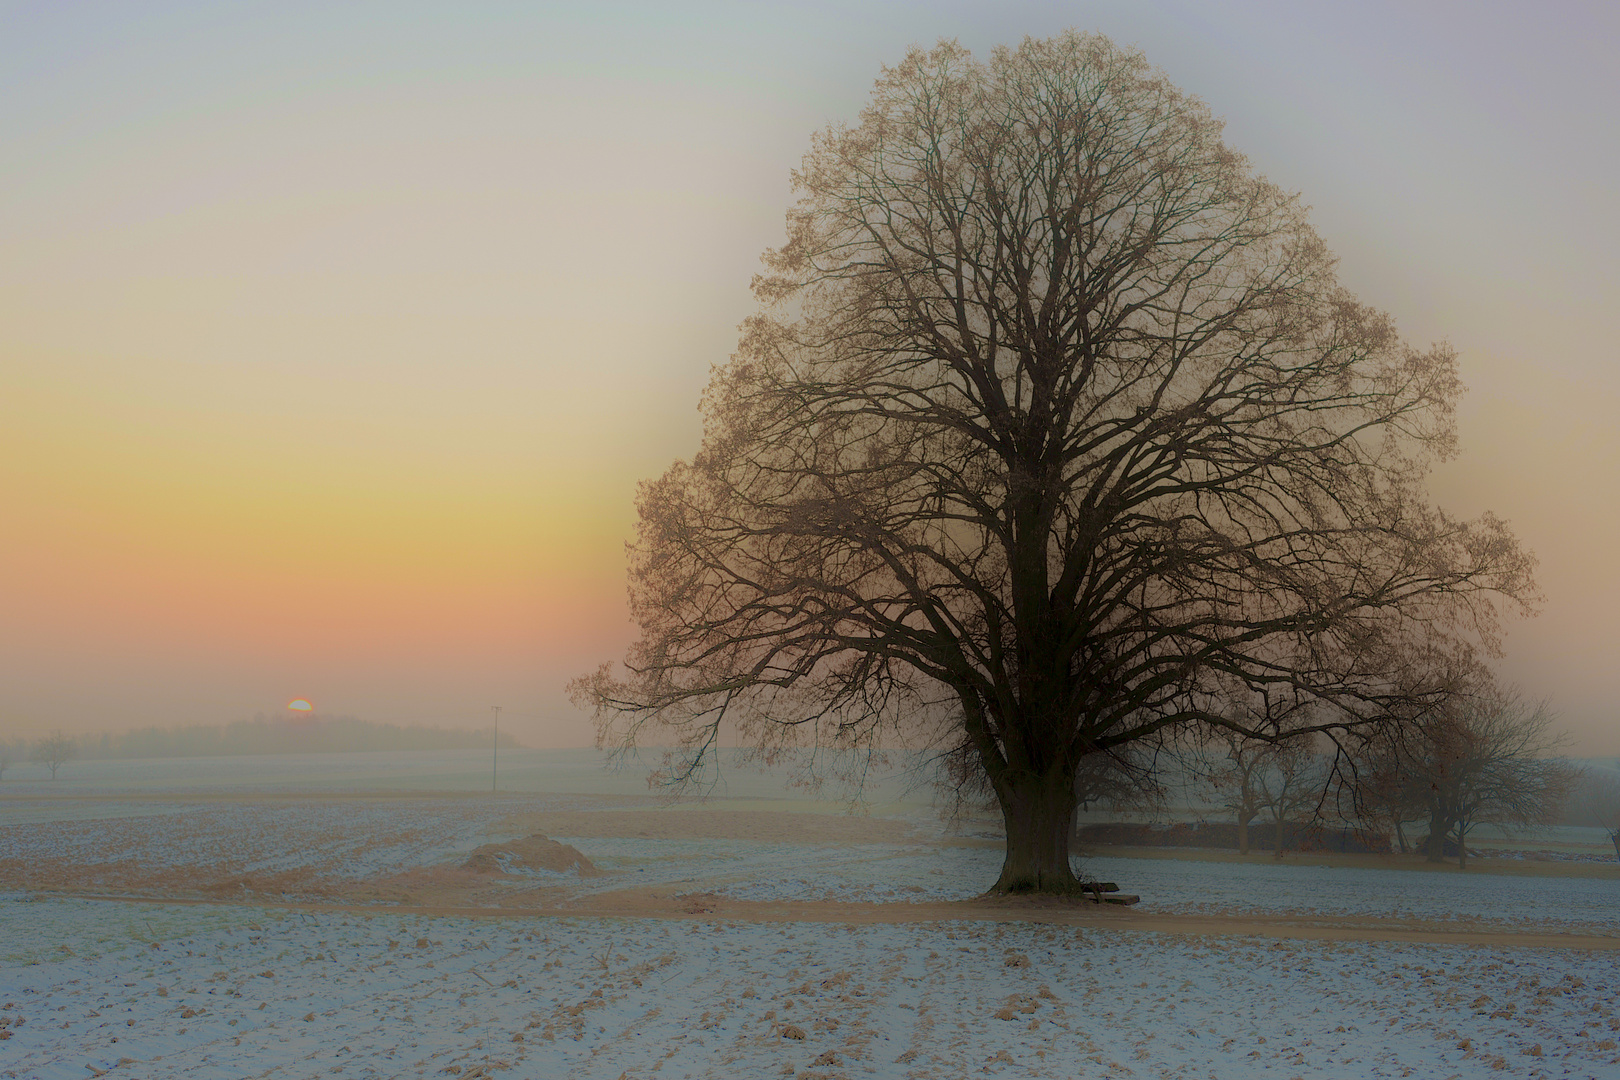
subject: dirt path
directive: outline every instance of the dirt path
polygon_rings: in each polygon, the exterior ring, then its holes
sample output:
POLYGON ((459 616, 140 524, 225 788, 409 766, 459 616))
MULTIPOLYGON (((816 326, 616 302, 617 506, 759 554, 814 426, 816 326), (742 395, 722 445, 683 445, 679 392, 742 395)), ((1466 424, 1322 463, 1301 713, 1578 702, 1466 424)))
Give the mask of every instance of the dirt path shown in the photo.
POLYGON ((816 901, 796 902, 743 902, 706 894, 678 894, 657 890, 625 890, 538 906, 467 906, 452 901, 384 905, 344 903, 278 902, 265 899, 224 900, 198 897, 132 896, 80 892, 38 893, 38 897, 156 905, 219 905, 292 910, 333 911, 366 915, 420 915, 465 918, 623 918, 697 921, 713 923, 830 923, 852 925, 903 924, 959 921, 1056 925, 1090 929, 1195 936, 1442 944, 1484 947, 1620 951, 1620 937, 1554 927, 1512 928, 1385 918, 1266 915, 1196 915, 1155 913, 1108 905, 1003 898, 948 902, 890 903, 816 901))

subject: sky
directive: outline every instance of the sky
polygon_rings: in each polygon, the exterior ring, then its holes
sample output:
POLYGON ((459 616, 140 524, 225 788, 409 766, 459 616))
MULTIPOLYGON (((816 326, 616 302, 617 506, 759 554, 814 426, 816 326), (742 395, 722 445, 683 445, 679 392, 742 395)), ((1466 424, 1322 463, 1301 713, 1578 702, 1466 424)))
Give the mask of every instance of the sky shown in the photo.
POLYGON ((824 3, 818 4, 0 3, 0 736, 240 720, 305 697, 321 712, 403 724, 485 725, 500 704, 502 726, 534 746, 587 745, 592 730, 562 691, 569 678, 622 655, 632 636, 623 590, 636 484, 697 449, 701 388, 733 348, 761 251, 781 241, 792 170, 821 126, 855 119, 880 71, 912 46, 954 37, 977 53, 1076 26, 1131 44, 1225 120, 1227 142, 1306 203, 1353 293, 1392 314, 1410 342, 1455 345, 1469 390, 1460 414, 1462 453, 1432 477, 1433 498, 1454 514, 1499 513, 1540 559, 1541 613, 1510 625, 1501 674, 1559 712, 1577 754, 1620 754, 1620 354, 1608 319, 1620 290, 1619 7, 1596 3, 824 3))

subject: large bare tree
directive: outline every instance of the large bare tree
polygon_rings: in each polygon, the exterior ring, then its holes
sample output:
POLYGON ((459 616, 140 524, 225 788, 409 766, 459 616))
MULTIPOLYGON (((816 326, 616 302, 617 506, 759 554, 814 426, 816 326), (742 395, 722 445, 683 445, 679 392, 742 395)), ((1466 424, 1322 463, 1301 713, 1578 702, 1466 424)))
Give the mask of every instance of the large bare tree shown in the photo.
POLYGON ((1458 378, 1450 351, 1406 347, 1387 318, 1347 295, 1297 199, 1260 178, 1220 140, 1220 123, 1143 60, 1100 37, 1067 32, 977 61, 955 43, 913 52, 882 76, 858 124, 821 132, 798 172, 787 237, 753 285, 762 306, 704 395, 705 435, 698 455, 642 487, 630 575, 631 609, 642 630, 625 663, 575 682, 607 745, 675 739, 667 778, 679 782, 726 736, 755 745, 934 745, 966 757, 993 790, 1008 834, 1000 891, 1072 891, 1069 822, 1087 757, 1203 725, 1255 738, 1354 728, 1415 699, 1400 669, 1434 642, 1492 641, 1500 602, 1528 595, 1530 562, 1500 522, 1457 523, 1426 504, 1420 485, 1430 460, 1451 450, 1458 378))

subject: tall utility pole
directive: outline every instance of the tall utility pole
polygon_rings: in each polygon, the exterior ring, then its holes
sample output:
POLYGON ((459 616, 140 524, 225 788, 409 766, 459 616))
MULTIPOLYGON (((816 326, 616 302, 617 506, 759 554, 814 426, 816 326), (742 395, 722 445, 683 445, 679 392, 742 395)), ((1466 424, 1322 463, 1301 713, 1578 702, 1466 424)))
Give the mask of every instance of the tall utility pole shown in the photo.
POLYGON ((494 744, 492 748, 492 792, 496 792, 496 784, 498 765, 498 725, 499 717, 502 707, 497 705, 491 707, 494 715, 494 744))

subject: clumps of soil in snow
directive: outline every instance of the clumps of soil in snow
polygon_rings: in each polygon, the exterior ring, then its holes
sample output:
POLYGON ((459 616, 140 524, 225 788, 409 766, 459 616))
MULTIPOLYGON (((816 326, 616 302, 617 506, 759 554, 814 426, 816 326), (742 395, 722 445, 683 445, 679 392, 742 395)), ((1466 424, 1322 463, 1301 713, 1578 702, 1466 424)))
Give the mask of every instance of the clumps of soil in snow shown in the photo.
POLYGON ((540 871, 555 873, 577 872, 580 877, 595 877, 604 874, 586 856, 571 845, 564 844, 537 833, 519 840, 484 845, 475 850, 462 866, 466 869, 487 874, 519 874, 540 871))

